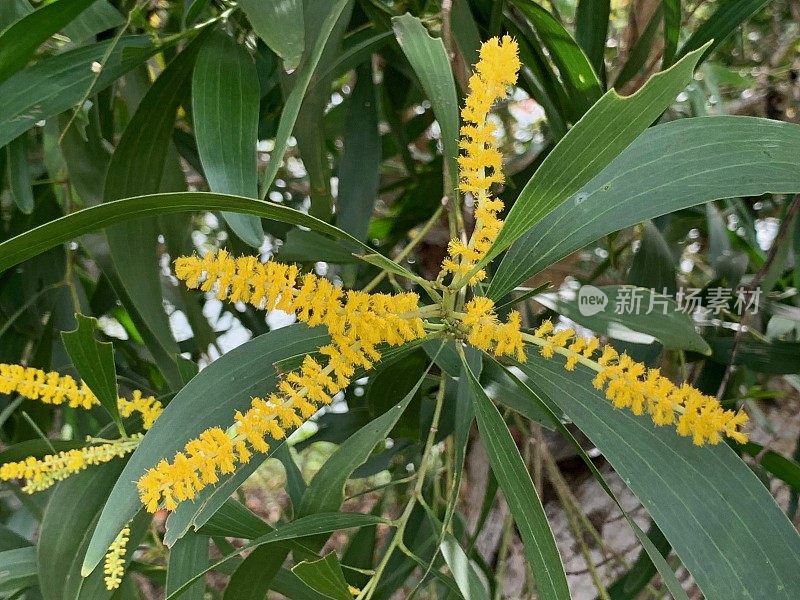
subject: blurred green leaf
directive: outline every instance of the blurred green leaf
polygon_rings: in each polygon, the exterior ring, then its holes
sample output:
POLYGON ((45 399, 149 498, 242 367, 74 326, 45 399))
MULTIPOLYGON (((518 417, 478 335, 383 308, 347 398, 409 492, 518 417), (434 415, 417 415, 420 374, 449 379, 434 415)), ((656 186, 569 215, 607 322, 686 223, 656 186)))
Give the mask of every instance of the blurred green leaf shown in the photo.
POLYGON ((65 26, 96 0, 59 0, 43 6, 14 23, 0 34, 0 82, 4 81, 27 64, 41 44, 65 26))
MULTIPOLYGON (((565 87, 569 104, 569 109, 573 120, 577 121, 603 94, 602 86, 596 72, 583 50, 555 17, 541 6, 530 0, 511 0, 531 22, 550 58, 558 70, 565 87)), ((605 36, 601 24, 599 30, 605 36)))
POLYGON ((300 67, 284 106, 280 119, 275 137, 275 141, 268 165, 261 182, 261 199, 265 198, 277 174, 286 151, 288 141, 297 120, 304 97, 324 50, 329 37, 342 14, 352 6, 352 0, 336 0, 328 6, 328 12, 323 20, 319 34, 313 45, 306 48, 307 55, 300 67))
POLYGON ((26 547, 0 551, 0 593, 9 598, 17 596, 16 592, 29 588, 36 584, 39 569, 35 546, 26 547))
POLYGON ((664 17, 663 33, 664 37, 664 48, 662 58, 662 68, 666 68, 672 65, 674 61, 680 34, 680 30, 682 18, 681 4, 681 0, 662 0, 661 5, 663 9, 664 17))
POLYGON ((63 28, 63 34, 69 38, 74 43, 82 43, 100 33, 125 24, 126 20, 119 11, 106 0, 95 0, 90 6, 63 28))
POLYGON ((716 4, 716 9, 709 18, 698 27, 678 51, 677 57, 680 58, 710 42, 709 46, 704 50, 702 60, 706 58, 710 53, 743 23, 768 2, 768 0, 728 0, 716 4))
MULTIPOLYGON (((771 374, 791 374, 800 373, 800 342, 784 341, 777 340, 769 342, 744 337, 738 341, 734 364, 738 366, 744 366, 753 371, 771 374)), ((733 337, 725 337, 711 336, 707 338, 712 351, 712 360, 725 365, 729 365, 735 343, 733 337)))
POLYGON ((662 234, 652 221, 648 220, 644 224, 640 247, 634 256, 626 280, 629 284, 652 289, 659 293, 674 294, 677 290, 676 259, 662 234))
POLYGON ((274 52, 283 59, 285 70, 295 70, 299 64, 304 48, 304 23, 303 4, 302 0, 282 0, 271 2, 265 2, 258 0, 240 0, 239 4, 247 16, 256 33, 267 45, 274 52))
POLYGON ((512 436, 501 415, 487 395, 464 360, 465 369, 471 383, 473 404, 481 438, 487 452, 492 470, 500 485, 523 542, 526 556, 533 573, 538 598, 564 599, 570 596, 562 561, 538 494, 512 436))
MULTIPOLYGON (((192 77, 192 107, 195 138, 204 173, 212 192, 258 198, 257 158, 256 149, 258 128, 260 88, 255 64, 246 49, 225 33, 216 30, 203 44, 198 54, 192 77)), ((265 238, 260 221, 256 216, 223 211, 223 216, 233 231, 244 241, 255 248, 260 248, 265 238)))
POLYGON ((579 0, 576 11, 575 38, 587 56, 597 76, 601 81, 605 81, 605 64, 604 60, 610 13, 610 0, 579 0))
POLYGON ((662 22, 663 9, 661 4, 653 13, 646 27, 636 40, 634 44, 630 49, 626 61, 614 82, 614 88, 620 89, 633 78, 637 76, 646 65, 646 61, 651 53, 656 35, 662 22))
POLYGON ((82 47, 47 58, 15 74, 0 84, 0 97, 4 98, 0 112, 0 148, 34 126, 37 122, 54 116, 72 107, 81 100, 88 90, 97 92, 107 87, 117 79, 146 60, 155 51, 148 36, 127 36, 120 39, 114 48, 110 50, 111 40, 82 47), (100 61, 110 49, 109 55, 104 68, 96 75, 89 67, 92 63, 100 61))
POLYGON ((571 200, 562 203, 537 223, 515 243, 503 259, 490 285, 489 296, 498 299, 542 269, 607 234, 654 217, 711 200, 739 196, 756 196, 767 192, 786 193, 800 191, 800 174, 794 158, 800 154, 800 126, 749 117, 703 117, 675 121, 649 129, 597 175, 581 187, 571 200), (561 223, 571 223, 566 232, 561 223))
POLYGON ((337 556, 333 551, 316 561, 304 561, 299 563, 292 568, 292 572, 296 575, 307 585, 316 591, 334 600, 352 600, 353 596, 350 592, 337 556))
POLYGON ((61 332, 61 338, 80 377, 89 387, 101 404, 109 413, 116 424, 121 434, 126 434, 118 409, 118 397, 113 346, 111 342, 99 342, 95 337, 95 332, 97 328, 97 319, 76 313, 77 325, 76 331, 61 332))
POLYGON ((283 262, 313 262, 322 261, 335 264, 345 264, 358 262, 358 258, 353 253, 353 248, 347 248, 345 244, 339 241, 333 240, 313 231, 309 231, 301 229, 292 229, 287 233, 285 242, 278 250, 279 259, 283 262))
POLYGON ((432 105, 433 111, 440 126, 444 158, 452 191, 458 188, 458 167, 457 163, 459 132, 459 105, 453 75, 444 45, 441 39, 431 37, 418 18, 407 13, 392 19, 392 26, 397 40, 412 67, 432 105))
POLYGON ((510 211, 496 242, 482 263, 487 263, 554 209, 563 204, 602 171, 673 102, 675 97, 690 81, 701 50, 688 55, 673 67, 650 78, 646 84, 632 96, 621 97, 613 89, 608 91, 562 139, 548 155, 520 194, 510 211))
POLYGON ((336 223, 339 228, 362 240, 366 240, 369 223, 377 196, 380 177, 379 170, 382 158, 381 153, 381 142, 378 127, 378 108, 376 90, 373 81, 372 68, 369 63, 364 63, 356 69, 356 81, 350 99, 343 139, 342 157, 339 166, 339 180, 336 210, 336 223))
POLYGON ((773 450, 769 450, 760 444, 751 442, 735 447, 742 452, 754 458, 756 463, 762 467, 771 474, 787 484, 796 491, 800 491, 800 464, 794 460, 788 458, 773 450))
POLYGON ((597 447, 645 507, 668 539, 706 597, 795 598, 800 592, 800 538, 769 492, 726 444, 694 446, 690 439, 679 437, 673 427, 656 427, 647 416, 635 416, 629 411, 614 408, 591 384, 593 373, 582 366, 571 372, 566 372, 560 359, 546 359, 532 352, 521 368, 533 390, 541 390, 562 408, 575 424, 597 447))
POLYGON ((27 141, 23 135, 10 142, 6 148, 7 154, 6 166, 8 179, 14 201, 18 209, 25 214, 31 214, 34 209, 34 199, 31 185, 32 181, 28 162, 27 141))

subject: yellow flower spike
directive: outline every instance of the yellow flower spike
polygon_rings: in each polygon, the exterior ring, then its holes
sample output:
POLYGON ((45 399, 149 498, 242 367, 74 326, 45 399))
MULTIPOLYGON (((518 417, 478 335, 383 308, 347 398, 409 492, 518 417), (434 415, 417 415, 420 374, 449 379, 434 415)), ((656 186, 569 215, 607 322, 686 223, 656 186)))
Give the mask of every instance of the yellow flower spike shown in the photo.
MULTIPOLYGON (((0 367, 0 394, 18 394, 28 399, 41 401, 46 404, 59 405, 65 404, 71 408, 80 408, 88 410, 101 404, 85 383, 76 381, 73 377, 55 372, 46 372, 35 368, 3 363, 0 367)), ((118 398, 118 409, 122 417, 130 417, 135 411, 142 415, 144 429, 149 429, 163 410, 163 405, 154 396, 145 396, 140 390, 133 390, 131 400, 118 398)))
POLYGON ((24 479, 26 483, 22 489, 29 494, 47 489, 56 483, 93 465, 105 463, 129 453, 137 448, 144 434, 135 434, 128 437, 101 444, 91 445, 81 448, 68 450, 45 456, 40 459, 29 457, 22 461, 5 463, 0 466, 0 480, 5 481, 24 479))
POLYGON ((370 368, 381 356, 377 347, 380 343, 395 346, 423 337, 426 333, 419 311, 419 298, 415 293, 390 294, 371 294, 351 290, 346 292, 328 280, 313 274, 300 275, 296 266, 276 263, 261 263, 254 257, 233 258, 224 250, 201 257, 180 257, 175 262, 175 274, 193 287, 209 292, 215 289, 217 298, 246 302, 267 310, 279 309, 296 315, 298 320, 311 326, 324 325, 328 330, 333 341, 319 350, 327 360, 324 364, 308 355, 299 369, 286 375, 279 383, 277 392, 266 399, 253 397, 249 410, 235 412, 234 423, 226 431, 216 428, 209 429, 187 443, 171 462, 163 460, 141 477, 137 484, 142 502, 151 513, 162 505, 171 510, 181 501, 194 499, 205 486, 218 482, 219 475, 233 472, 237 464, 249 461, 252 455, 251 450, 264 453, 270 450, 270 439, 279 440, 312 416, 320 407, 331 403, 334 396, 347 386, 357 367, 370 368))
POLYGON ((649 369, 626 354, 619 355, 611 346, 604 346, 599 357, 593 358, 601 347, 596 337, 585 339, 576 336, 571 328, 555 332, 552 323, 545 321, 532 335, 524 334, 523 339, 540 347, 542 356, 550 358, 557 353, 565 357, 565 370, 572 371, 579 362, 597 372, 592 382, 595 388, 603 391, 607 399, 617 408, 630 410, 635 415, 649 414, 654 424, 661 426, 675 424, 677 433, 682 436, 690 436, 695 445, 717 444, 726 436, 740 443, 747 442, 747 435, 740 430, 748 421, 748 416, 744 413, 724 409, 715 397, 706 395, 686 384, 678 386, 662 375, 658 369, 649 369), (574 338, 571 344, 566 343, 574 338))
POLYGON ((462 322, 466 329, 466 339, 469 344, 498 356, 507 355, 513 355, 519 360, 525 361, 525 355, 521 329, 521 315, 516 311, 511 312, 506 323, 501 323, 494 311, 494 303, 488 298, 476 296, 465 305, 462 322))
MULTIPOLYGON (((494 124, 488 120, 491 109, 495 102, 507 96, 509 86, 515 84, 520 66, 517 43, 507 35, 501 39, 493 38, 482 44, 479 61, 469 81, 470 90, 461 113, 462 120, 460 148, 464 152, 458 159, 460 171, 460 190, 473 195, 475 202, 475 229, 468 244, 453 239, 448 247, 449 255, 442 263, 442 272, 454 274, 455 280, 460 284, 492 246, 502 226, 502 222, 497 216, 505 208, 501 200, 490 198, 491 185, 504 182, 502 170, 502 156, 497 147, 494 124)), ((481 270, 471 275, 469 283, 473 285, 486 277, 485 272, 481 270)))
POLYGON ((104 563, 104 581, 107 590, 111 591, 118 588, 125 573, 125 556, 130 534, 130 529, 127 525, 119 533, 109 548, 105 556, 104 563))

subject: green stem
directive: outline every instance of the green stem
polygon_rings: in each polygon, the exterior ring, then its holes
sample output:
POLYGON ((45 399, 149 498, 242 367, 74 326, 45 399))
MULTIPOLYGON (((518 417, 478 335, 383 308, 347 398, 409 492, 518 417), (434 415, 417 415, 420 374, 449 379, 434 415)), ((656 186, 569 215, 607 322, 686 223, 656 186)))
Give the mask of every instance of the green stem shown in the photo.
POLYGON ((382 576, 395 550, 407 550, 403 543, 403 537, 410 516, 418 500, 422 499, 422 492, 428 467, 432 460, 432 451, 444 402, 446 381, 444 373, 440 377, 440 383, 433 415, 424 450, 420 462, 420 468, 416 475, 416 481, 413 492, 407 503, 401 516, 395 521, 396 531, 373 576, 358 596, 356 600, 368 600, 373 597, 382 576))
MULTIPOLYGON (((398 263, 406 258, 410 253, 424 238, 433 226, 440 218, 444 209, 443 205, 437 209, 411 241, 401 250, 395 259, 398 263)), ((387 275, 387 271, 383 271, 361 289, 364 292, 368 292, 375 288, 387 275)), ((426 281, 426 284, 430 283, 426 281)))

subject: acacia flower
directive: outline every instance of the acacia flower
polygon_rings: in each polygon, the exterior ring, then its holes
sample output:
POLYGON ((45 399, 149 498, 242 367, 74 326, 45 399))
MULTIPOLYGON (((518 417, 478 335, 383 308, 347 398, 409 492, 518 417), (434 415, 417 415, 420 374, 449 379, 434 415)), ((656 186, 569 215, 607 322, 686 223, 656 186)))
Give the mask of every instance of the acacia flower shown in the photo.
POLYGON ((232 425, 225 432, 220 428, 211 428, 189 442, 171 461, 163 460, 141 477, 138 486, 141 500, 149 511, 155 512, 162 502, 167 509, 173 510, 179 502, 195 498, 199 491, 219 480, 219 474, 233 473, 236 464, 249 462, 253 450, 261 453, 269 451, 269 439, 283 439, 290 430, 299 426, 349 384, 357 367, 368 369, 380 358, 379 344, 395 346, 423 337, 426 333, 420 314, 417 294, 370 294, 353 290, 345 291, 327 280, 312 274, 301 275, 297 266, 271 262, 262 264, 254 257, 233 258, 225 250, 202 257, 181 257, 176 260, 176 275, 190 286, 211 292, 216 286, 216 298, 246 302, 266 310, 278 309, 295 314, 298 320, 311 326, 324 325, 331 335, 331 343, 319 349, 325 364, 307 355, 299 370, 287 374, 274 393, 265 398, 253 398, 247 412, 236 411, 232 425))
POLYGON ((535 330, 533 335, 523 334, 524 340, 539 346, 541 355, 549 359, 557 353, 566 357, 565 368, 572 371, 579 362, 597 372, 592 384, 596 389, 604 391, 605 396, 617 408, 630 410, 636 415, 648 414, 656 425, 675 425, 678 435, 691 436, 694 445, 717 444, 726 436, 740 443, 745 443, 748 437, 741 429, 748 421, 746 413, 724 409, 717 399, 686 384, 676 385, 656 369, 651 369, 636 361, 626 354, 621 355, 608 344, 600 348, 599 340, 594 337, 586 338, 578 337, 572 329, 555 330, 553 324, 548 320, 535 330))
POLYGON ((104 580, 106 589, 110 591, 118 588, 121 582, 125 572, 125 556, 130 534, 130 529, 127 525, 119 533, 109 548, 105 556, 104 563, 104 580))
POLYGON ((485 351, 490 352, 496 356, 509 355, 515 356, 518 361, 522 362, 526 360, 521 330, 521 317, 518 311, 510 311, 506 323, 501 323, 494 311, 494 304, 489 298, 481 297, 475 297, 464 306, 465 313, 462 322, 467 329, 467 342, 476 347, 485 351))
MULTIPOLYGON (((130 436, 104 443, 91 445, 81 448, 69 450, 47 455, 40 459, 30 457, 18 462, 10 462, 0 465, 0 480, 7 481, 23 478, 26 482, 22 490, 29 494, 47 489, 56 483, 93 465, 105 463, 133 451, 139 444, 144 434, 135 434, 130 436)), ((86 441, 93 441, 90 437, 86 441)))
MULTIPOLYGON (((488 252, 499 233, 502 223, 498 216, 504 206, 501 200, 490 197, 491 184, 504 182, 502 170, 502 156, 497 147, 494 124, 488 118, 494 102, 507 96, 508 87, 516 83, 520 65, 517 42, 506 35, 500 40, 494 37, 483 44, 480 51, 480 58, 469 81, 470 92, 461 113, 462 121, 460 146, 464 153, 458 159, 460 170, 460 190, 473 196, 475 204, 475 229, 468 243, 453 238, 448 246, 449 255, 442 263, 443 272, 453 272, 458 280, 470 274, 479 260, 488 252)), ((485 272, 481 270, 472 275, 470 283, 476 283, 485 278, 485 272)))
MULTIPOLYGON (((57 372, 46 372, 39 369, 13 364, 1 363, 0 368, 0 393, 7 394, 16 393, 28 399, 41 401, 46 404, 59 405, 66 403, 70 408, 79 408, 88 409, 101 404, 85 382, 79 382, 69 375, 62 375, 57 372)), ((118 398, 118 410, 123 417, 130 417, 135 411, 142 415, 144 429, 149 429, 163 410, 162 403, 152 396, 145 396, 140 390, 134 390, 131 400, 118 398)))

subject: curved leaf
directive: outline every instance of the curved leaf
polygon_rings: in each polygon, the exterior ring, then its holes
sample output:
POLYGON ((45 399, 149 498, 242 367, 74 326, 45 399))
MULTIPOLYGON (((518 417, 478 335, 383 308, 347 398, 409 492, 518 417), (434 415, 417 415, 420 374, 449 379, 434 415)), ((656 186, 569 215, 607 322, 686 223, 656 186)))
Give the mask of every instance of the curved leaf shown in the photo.
POLYGON ((310 51, 301 66, 288 97, 285 102, 275 137, 274 147, 270 155, 270 160, 264 174, 261 184, 261 198, 265 198, 277 174, 286 151, 288 141, 297 120, 303 100, 327 42, 337 22, 342 15, 351 5, 352 0, 336 0, 326 7, 327 13, 322 23, 318 37, 315 41, 313 46, 306 49, 310 51))
MULTIPOLYGON (((548 11, 532 0, 511 0, 531 22, 548 54, 561 76, 567 93, 569 105, 573 118, 578 119, 602 96, 603 89, 597 74, 583 50, 559 21, 548 11)), ((601 25, 598 29, 605 44, 605 32, 601 25)))
POLYGON ((571 200, 563 203, 536 224, 514 244, 502 261, 490 286, 489 295, 497 299, 547 266, 607 234, 654 217, 711 200, 740 196, 754 196, 766 193, 788 193, 800 191, 800 126, 752 117, 703 117, 675 121, 654 127, 644 133, 597 176, 581 187, 571 200))
POLYGON ((375 251, 334 226, 289 207, 260 200, 205 192, 178 192, 145 195, 106 203, 80 210, 32 229, 0 244, 0 272, 5 270, 62 243, 67 242, 83 234, 133 219, 157 215, 204 210, 233 210, 295 225, 301 225, 335 238, 346 240, 369 252, 375 251))
POLYGON ((678 53, 679 57, 684 55, 710 42, 709 46, 704 50, 704 58, 709 54, 735 30, 745 21, 769 1, 767 0, 728 0, 717 4, 715 12, 694 31, 678 53))
POLYGON ((219 567, 232 558, 239 555, 243 551, 268 544, 326 533, 330 533, 338 530, 364 527, 379 524, 389 524, 385 519, 373 515, 357 513, 320 513, 303 517, 282 526, 246 544, 210 566, 202 572, 197 574, 189 581, 165 599, 172 600, 180 596, 187 587, 207 572, 219 567))
POLYGON ((98 75, 90 69, 93 62, 99 62, 109 50, 110 40, 75 49, 43 60, 15 74, 0 84, 0 97, 4 99, 0 112, 0 148, 42 120, 56 115, 72 107, 81 100, 87 90, 100 91, 124 74, 145 61, 155 50, 147 36, 127 36, 120 39, 109 55, 104 68, 98 75))
MULTIPOLYGON (((110 161, 106 175, 103 197, 105 201, 164 191, 178 191, 165 186, 165 179, 171 165, 169 161, 169 149, 177 111, 199 50, 209 33, 206 29, 175 57, 154 82, 141 100, 126 127, 110 161)), ((172 388, 177 389, 181 383, 174 358, 180 351, 170 331, 168 319, 163 307, 163 296, 158 268, 158 222, 152 218, 108 228, 106 232, 110 259, 104 268, 160 369, 172 388)))
POLYGON ((559 142, 542 163, 515 202, 494 245, 481 264, 485 264, 507 247, 551 211, 569 198, 601 171, 644 130, 651 125, 674 100, 676 95, 691 81, 692 73, 701 53, 700 49, 688 55, 673 67, 650 78, 644 86, 631 96, 621 97, 612 89, 602 96, 582 118, 559 142))

